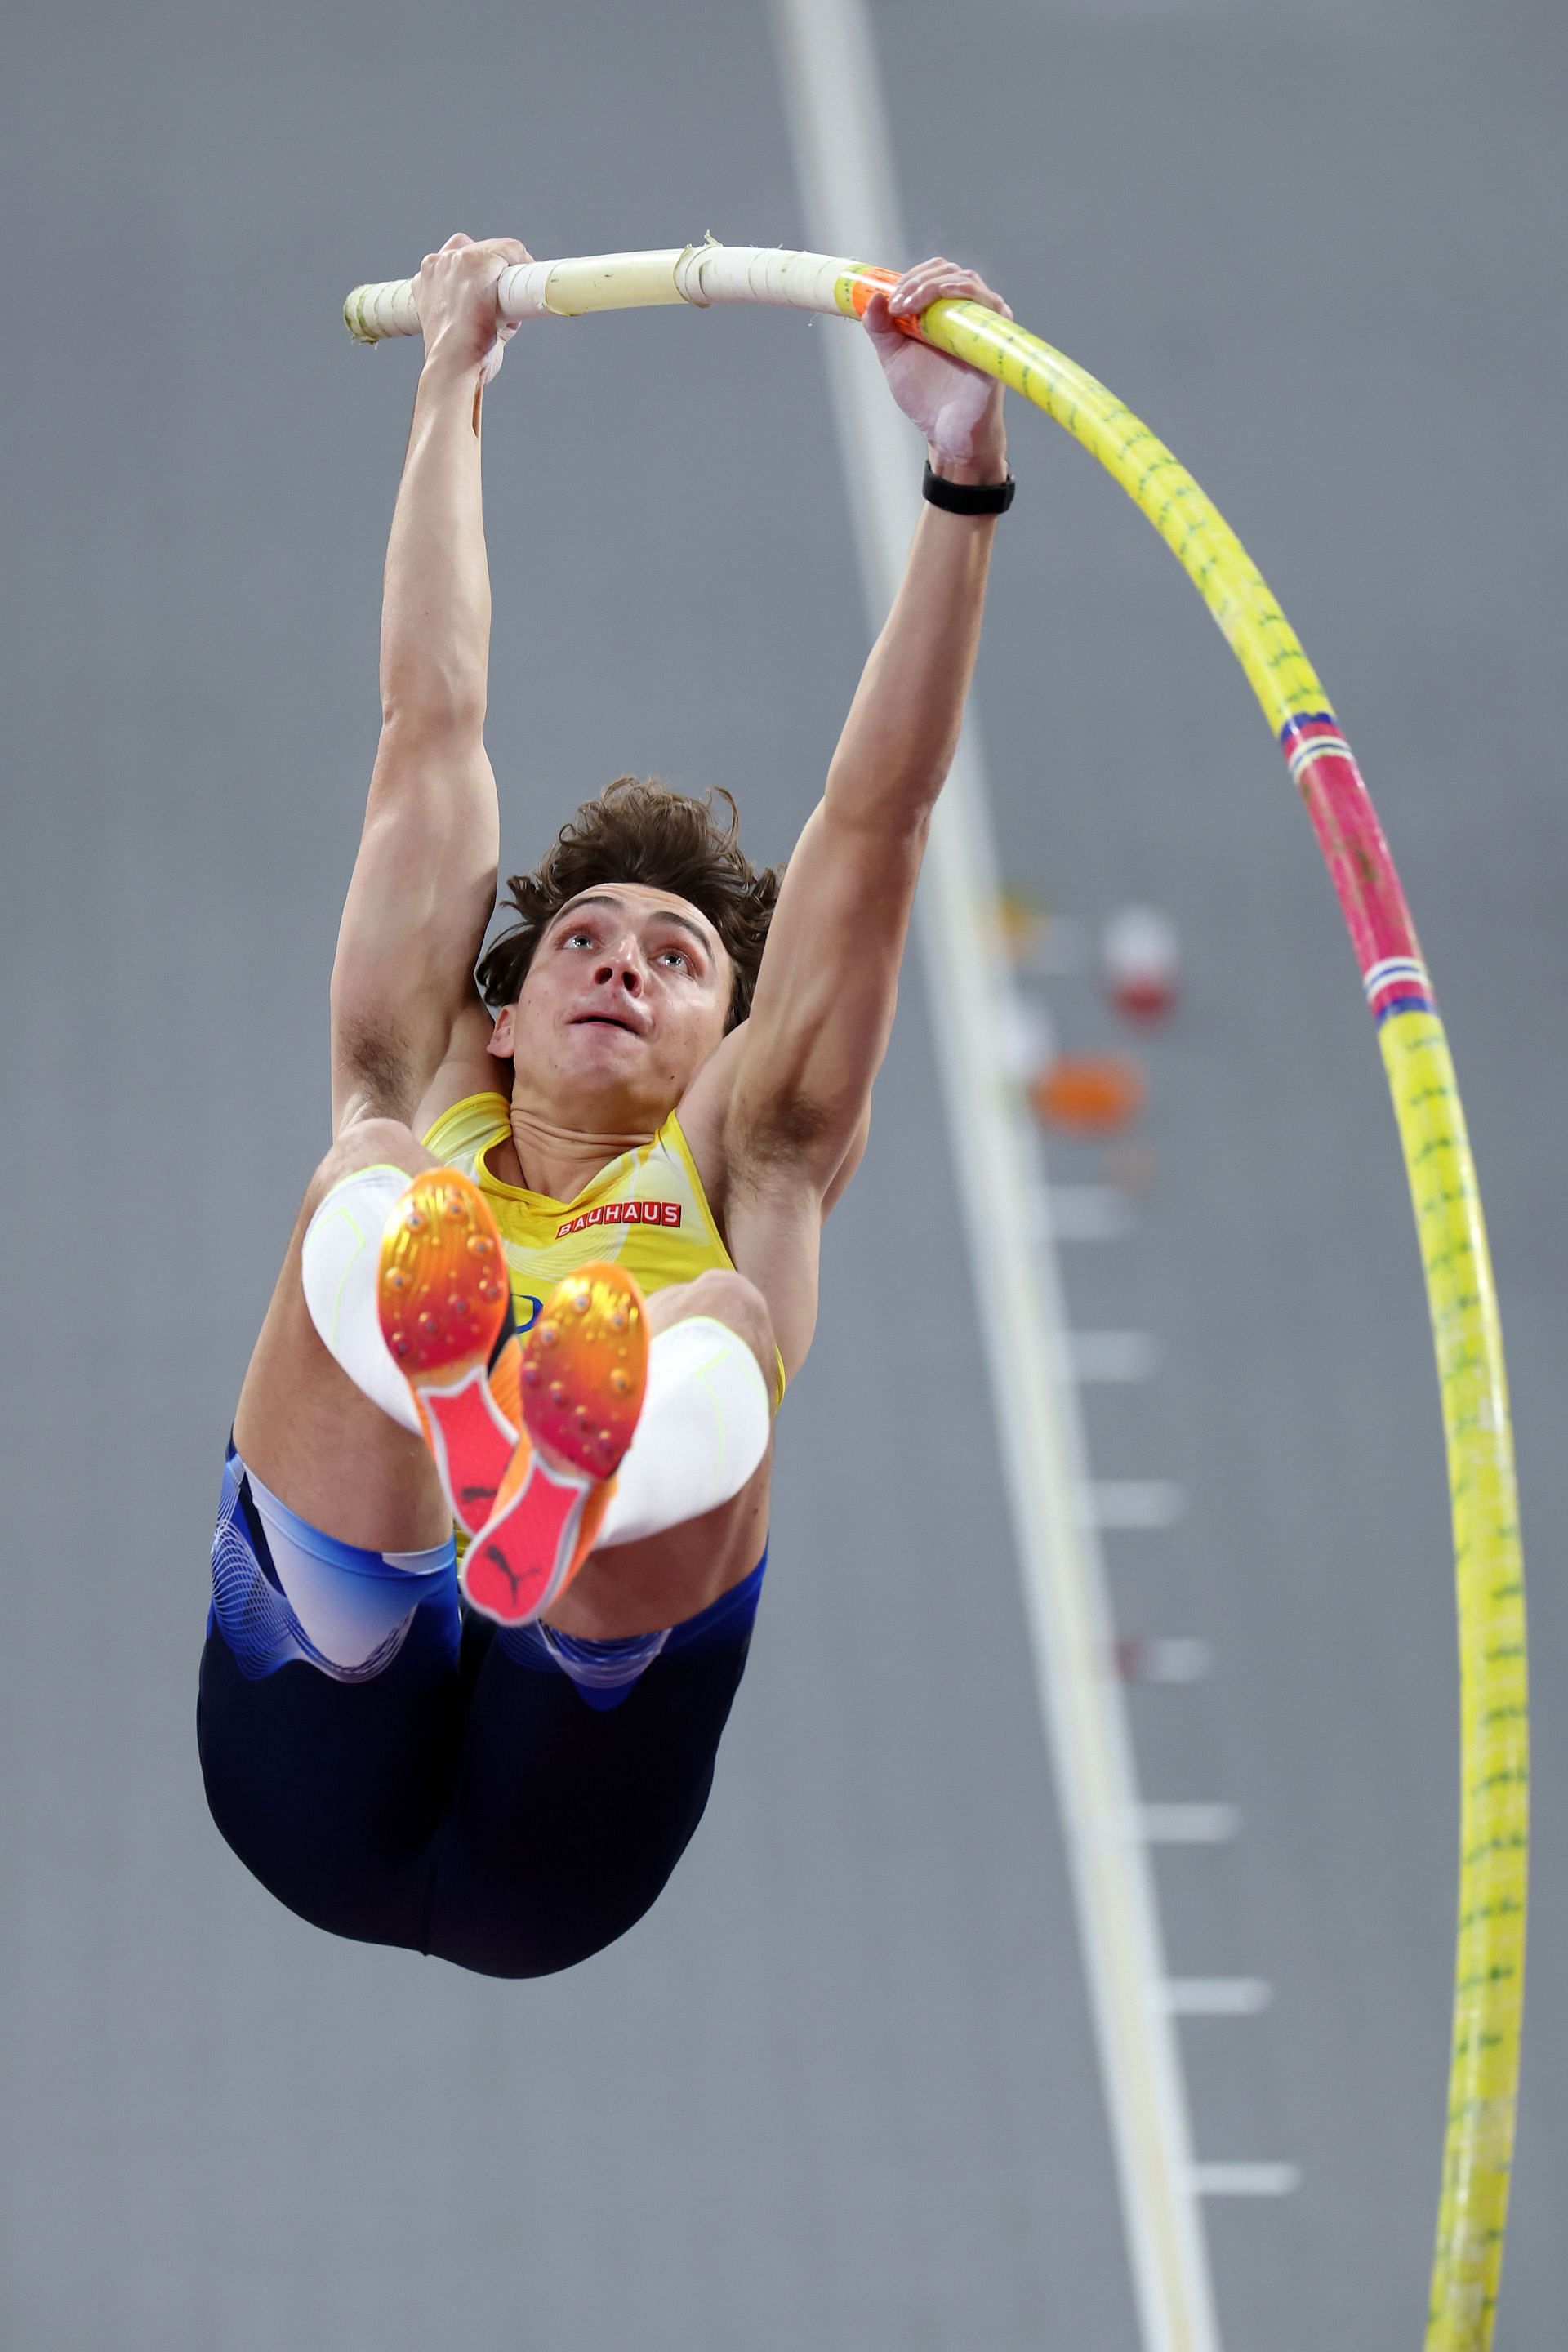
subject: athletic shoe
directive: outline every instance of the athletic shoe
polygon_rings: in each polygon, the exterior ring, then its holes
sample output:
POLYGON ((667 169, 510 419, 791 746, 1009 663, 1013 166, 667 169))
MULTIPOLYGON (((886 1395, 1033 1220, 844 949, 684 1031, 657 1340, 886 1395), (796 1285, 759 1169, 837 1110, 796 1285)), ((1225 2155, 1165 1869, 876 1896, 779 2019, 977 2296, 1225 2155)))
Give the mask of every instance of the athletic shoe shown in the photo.
POLYGON ((489 1204, 478 1186, 458 1171, 438 1167, 415 1176, 387 1219, 382 1244, 377 1301, 384 1337, 413 1394, 455 1521, 471 1535, 489 1519, 517 1442, 521 1423, 517 1340, 510 1326, 510 1289, 500 1237, 489 1204))
POLYGON ((646 1386, 649 1338, 645 1303, 636 1280, 619 1266, 595 1262, 560 1284, 521 1343, 523 1432, 501 1480, 493 1512, 467 1550, 459 1573, 463 1591, 474 1608, 505 1624, 521 1624, 539 1617, 559 1596, 595 1544, 620 1463, 635 1433, 646 1386))

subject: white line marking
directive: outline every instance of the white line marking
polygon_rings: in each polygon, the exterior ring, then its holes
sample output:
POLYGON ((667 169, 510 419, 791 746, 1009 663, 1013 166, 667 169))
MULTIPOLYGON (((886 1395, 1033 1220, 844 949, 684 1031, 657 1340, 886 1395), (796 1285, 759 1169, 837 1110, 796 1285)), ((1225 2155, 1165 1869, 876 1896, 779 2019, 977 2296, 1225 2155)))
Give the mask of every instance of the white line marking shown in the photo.
POLYGON ((1272 2003, 1272 1989, 1267 1981, 1257 1978, 1202 1978, 1168 1980, 1163 1989, 1163 2004, 1168 2013, 1182 2016, 1227 2017, 1258 2015, 1272 2003))
POLYGON ((1140 1805, 1134 1814, 1136 1834, 1147 1844, 1213 1845, 1231 1842, 1240 1831, 1241 1816, 1237 1807, 1225 1802, 1163 1802, 1140 1805))
POLYGON ((1163 1355, 1159 1341, 1142 1331, 1079 1331, 1070 1334, 1068 1344, 1074 1375, 1080 1383, 1129 1383, 1151 1379, 1159 1369, 1163 1355))
POLYGON ((1192 2166, 1189 2176, 1190 2185, 1202 2197, 1282 2197, 1293 2193, 1300 2185, 1301 2174, 1300 2167, 1288 2162, 1206 2162, 1192 2166))
POLYGON ((1163 1530, 1178 1523, 1185 1510, 1185 1495, 1180 1486, 1168 1479, 1095 1481, 1083 1492, 1081 1508, 1087 1523, 1103 1531, 1163 1530))
POLYGON ((1038 1237, 1046 1242, 1097 1242, 1121 1239, 1133 1229, 1133 1208, 1126 1194, 1110 1185, 1088 1183, 1041 1187, 1029 1202, 1029 1223, 1038 1237))
MULTIPOLYGON (((1052 1234, 1065 1236, 1062 1197, 1046 1194, 1040 1138, 1005 1068, 1003 1010, 1011 984, 997 950, 999 867, 973 711, 932 824, 918 906, 933 1028, 1015 1533, 1042 1712, 1061 1815, 1144 2352, 1219 2352, 1207 2254, 1191 2171, 1191 2137, 1175 2030, 1152 1993, 1166 1978, 1152 1870, 1141 1843, 1126 1834, 1136 1790, 1102 1568, 1093 1530, 1079 1526, 1079 1498, 1089 1482, 1052 1234), (1026 1246, 1032 1222, 1047 1227, 1038 1249, 1026 1246)), ((822 247, 889 264, 906 256, 867 0, 774 0, 788 116, 809 236, 822 247)), ((879 631, 895 592, 919 509, 920 445, 895 410, 868 339, 848 325, 822 333, 871 625, 879 631)), ((1118 1232, 1131 1222, 1125 1201, 1099 1187, 1115 1206, 1118 1232)))

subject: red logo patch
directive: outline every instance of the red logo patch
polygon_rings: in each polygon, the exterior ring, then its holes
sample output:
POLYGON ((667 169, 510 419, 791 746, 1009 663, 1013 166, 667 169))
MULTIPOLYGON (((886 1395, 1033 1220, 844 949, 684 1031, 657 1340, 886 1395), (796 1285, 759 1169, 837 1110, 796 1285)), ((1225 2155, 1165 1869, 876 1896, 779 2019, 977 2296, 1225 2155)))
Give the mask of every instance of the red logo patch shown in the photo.
POLYGON ((680 1227, 683 1210, 679 1202, 648 1200, 632 1200, 604 1204, 560 1224, 557 1229, 557 1239, 594 1226, 617 1224, 646 1224, 671 1228, 680 1227))

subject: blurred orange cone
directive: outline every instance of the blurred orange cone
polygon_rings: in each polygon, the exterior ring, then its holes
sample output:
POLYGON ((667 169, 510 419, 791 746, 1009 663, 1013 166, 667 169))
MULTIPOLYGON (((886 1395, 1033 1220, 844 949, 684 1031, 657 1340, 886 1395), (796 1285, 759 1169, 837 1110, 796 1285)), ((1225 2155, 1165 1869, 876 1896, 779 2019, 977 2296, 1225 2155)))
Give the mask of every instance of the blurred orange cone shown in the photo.
POLYGON ((1058 1056, 1030 1087, 1030 1099, 1037 1115, 1048 1125, 1088 1136, 1113 1134, 1131 1125, 1143 1110, 1147 1092, 1145 1076, 1139 1063, 1121 1055, 1058 1056))

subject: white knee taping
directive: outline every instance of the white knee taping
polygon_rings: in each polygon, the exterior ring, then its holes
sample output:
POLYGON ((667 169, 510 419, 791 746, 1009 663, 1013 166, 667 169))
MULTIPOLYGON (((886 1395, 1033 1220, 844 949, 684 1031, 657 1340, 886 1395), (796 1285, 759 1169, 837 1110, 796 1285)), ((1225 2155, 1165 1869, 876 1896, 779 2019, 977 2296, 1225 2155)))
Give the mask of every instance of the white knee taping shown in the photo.
POLYGON ((301 1277, 307 1307, 318 1334, 338 1364, 371 1401, 413 1433, 420 1434, 420 1423, 411 1391, 388 1349, 381 1328, 377 1299, 380 1245, 384 1223, 410 1181, 405 1171, 382 1163, 355 1171, 336 1183, 315 1210, 302 1244, 301 1277))
POLYGON ((771 1420, 768 1388, 752 1349, 736 1333, 716 1319, 697 1316, 658 1332, 651 1344, 646 1395, 633 1442, 616 1474, 616 1486, 597 1540, 600 1547, 626 1544, 699 1517, 737 1495, 763 1460, 769 1441, 771 1420))

